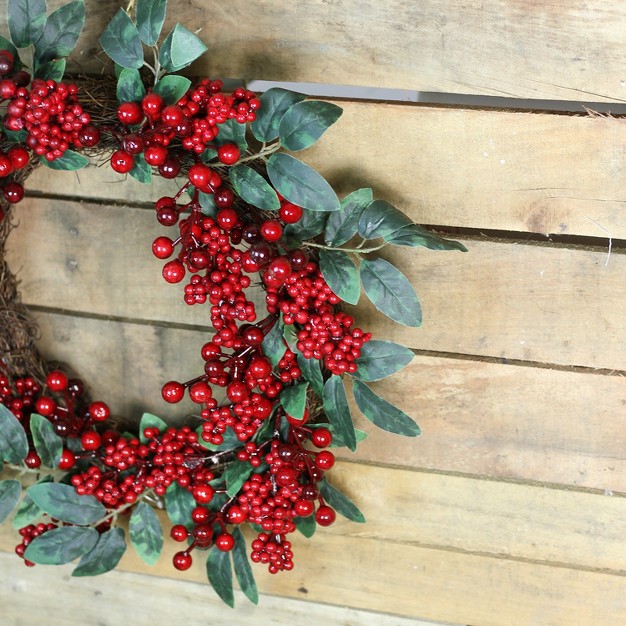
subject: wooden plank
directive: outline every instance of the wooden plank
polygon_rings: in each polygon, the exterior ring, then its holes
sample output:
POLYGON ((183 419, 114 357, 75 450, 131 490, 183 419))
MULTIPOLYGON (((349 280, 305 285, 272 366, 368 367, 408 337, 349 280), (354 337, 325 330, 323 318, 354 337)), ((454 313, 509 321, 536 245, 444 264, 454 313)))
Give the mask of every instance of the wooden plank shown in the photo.
MULTIPOLYGON (((361 186, 373 186, 377 197, 383 197, 405 211, 418 223, 446 226, 553 234, 565 234, 626 239, 625 194, 622 183, 624 168, 621 149, 626 142, 626 125, 613 118, 575 117, 494 111, 459 110, 349 102, 339 102, 344 110, 343 116, 315 147, 303 153, 302 157, 326 176, 342 196, 361 186), (382 147, 372 151, 372 145, 382 147)), ((57 193, 69 196, 146 202, 176 191, 175 183, 157 178, 149 188, 131 179, 126 183, 120 183, 121 178, 105 165, 80 172, 60 172, 41 167, 29 180, 29 188, 44 193, 57 193)))
MULTIPOLYGON (((190 0, 170 4, 168 27, 175 18, 193 31, 198 29, 209 46, 209 55, 190 69, 195 75, 206 73, 228 77, 296 81, 533 98, 550 98, 587 101, 618 101, 624 98, 624 56, 622 35, 626 18, 626 10, 621 4, 603 0, 565 2, 550 0, 540 3, 493 0, 477 3, 454 0, 443 6, 436 0, 422 2, 357 0, 330 3, 324 0, 302 0, 289 3, 279 0, 252 3, 236 0, 224 4, 190 0)), ((120 5, 112 0, 89 0, 87 24, 74 58, 82 71, 100 72, 103 65, 97 40, 107 22, 120 5)), ((7 0, 0 2, 0 15, 4 15, 7 0)), ((50 6, 58 6, 62 0, 55 0, 50 6)))

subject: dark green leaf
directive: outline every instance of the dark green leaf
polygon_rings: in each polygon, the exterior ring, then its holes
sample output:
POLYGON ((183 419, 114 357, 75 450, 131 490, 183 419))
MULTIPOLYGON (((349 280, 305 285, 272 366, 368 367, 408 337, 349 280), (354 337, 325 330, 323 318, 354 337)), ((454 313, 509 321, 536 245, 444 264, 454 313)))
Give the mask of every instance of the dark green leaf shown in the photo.
POLYGON ((137 0, 135 6, 135 14, 138 32, 143 42, 149 46, 154 46, 158 41, 165 18, 167 0, 137 0))
MULTIPOLYGON (((37 506, 30 497, 26 491, 24 496, 13 518, 13 527, 18 530, 32 523, 44 514, 40 507, 37 506)), ((53 475, 47 475, 38 481, 38 484, 53 482, 53 475)))
POLYGON ((279 88, 271 88, 260 97, 261 105, 257 113, 256 119, 251 125, 251 129, 254 135, 259 141, 268 142, 277 138, 279 133, 279 127, 282 117, 291 106, 306 99, 306 95, 279 88))
POLYGON ((48 16, 42 34, 35 43, 35 57, 38 63, 42 64, 49 61, 69 56, 77 42, 85 22, 85 6, 83 0, 76 0, 62 6, 48 16))
POLYGON ((408 225, 414 224, 410 218, 387 202, 383 200, 375 200, 368 205, 362 212, 358 224, 358 231, 361 236, 366 239, 373 239, 386 236, 408 225))
POLYGON ((17 465, 21 463, 28 454, 28 442, 26 434, 22 425, 9 409, 0 403, 0 460, 17 465))
POLYGON ((7 18, 10 35, 13 42, 18 48, 24 48, 36 42, 40 37, 46 22, 46 0, 9 0, 7 10, 7 18))
POLYGON ((360 523, 365 523, 365 518, 356 505, 346 496, 339 491, 324 479, 318 483, 321 494, 327 504, 349 520, 360 523))
POLYGON ((358 380, 354 380, 353 389, 355 400, 360 411, 373 423, 380 428, 389 432, 405 436, 412 437, 418 436, 421 432, 418 425, 405 413, 376 394, 366 385, 358 380))
POLYGON ((40 159, 41 163, 51 169, 55 170, 74 171, 82 169, 88 165, 89 161, 85 156, 71 150, 66 150, 62 156, 51 161, 49 161, 42 156, 40 159))
POLYGON ((152 168, 145 160, 144 155, 140 153, 133 156, 134 163, 132 168, 128 174, 142 184, 147 184, 151 183, 152 177, 152 168))
POLYGON ((144 562, 151 566, 155 565, 159 558, 163 547, 163 531, 160 521, 153 508, 145 502, 139 502, 133 509, 129 524, 129 529, 130 541, 137 553, 144 562))
POLYGON ((250 564, 247 556, 246 543, 240 528, 236 526, 233 529, 232 534, 235 540, 235 544, 232 553, 234 569, 237 580, 241 589, 252 603, 258 604, 258 590, 250 564))
POLYGON ((232 118, 218 125, 219 131, 214 143, 219 146, 226 144, 234 144, 238 146, 242 155, 246 152, 247 148, 246 133, 247 124, 238 123, 236 119, 232 118))
POLYGON ((229 554, 214 547, 213 547, 209 553, 206 565, 207 573, 209 581, 220 598, 230 607, 234 607, 234 596, 232 575, 232 571, 229 554))
POLYGON ((122 68, 117 81, 117 92, 116 90, 117 99, 120 103, 127 102, 140 102, 146 94, 146 90, 138 70, 133 68, 122 68))
POLYGON ((394 245, 416 247, 425 247, 434 250, 458 250, 463 252, 467 252, 467 248, 462 243, 455 241, 442 238, 434 234, 415 224, 410 224, 399 229, 384 237, 387 242, 394 245))
POLYGON ((143 66, 144 58, 142 42, 137 28, 127 13, 121 7, 105 29, 99 40, 102 47, 109 57, 116 63, 125 68, 139 69, 143 66))
POLYGON ((10 131, 3 127, 2 131, 7 138, 12 142, 17 143, 23 143, 27 138, 29 133, 25 129, 18 131, 10 131))
POLYGON ((299 241, 303 241, 314 237, 323 232, 327 218, 335 213, 329 213, 318 211, 312 211, 307 209, 303 209, 302 218, 296 223, 287 225, 284 230, 285 236, 294 238, 299 241))
POLYGON ((288 154, 284 153, 274 153, 269 159, 267 165, 267 172, 273 187, 287 200, 301 207, 315 211, 332 211, 339 210, 340 204, 335 192, 326 180, 317 172, 309 166, 288 154))
POLYGON ((198 443, 209 450, 216 451, 230 450, 241 445, 241 443, 237 437, 236 433, 230 428, 227 429, 225 433, 223 433, 223 444, 216 445, 205 441, 201 438, 202 430, 201 425, 196 431, 198 435, 198 443))
POLYGON ((201 161, 206 164, 210 164, 216 159, 218 155, 217 150, 209 147, 202 152, 200 156, 201 161))
POLYGON ((100 535, 96 545, 87 553, 83 555, 77 566, 72 572, 72 576, 77 577, 99 575, 115 569, 127 548, 123 528, 115 527, 100 535))
POLYGON ((214 194, 210 194, 200 191, 198 193, 198 200, 203 214, 210 217, 215 217, 218 211, 217 206, 214 199, 214 194))
POLYGON ((17 50, 11 41, 0 35, 0 49, 4 50, 8 50, 13 55, 14 59, 14 66, 13 71, 16 72, 20 71, 24 67, 20 60, 19 55, 17 50))
POLYGON ((297 151, 305 149, 313 145, 331 125, 337 121, 342 113, 342 109, 334 104, 322 101, 304 101, 291 106, 283 116, 279 126, 279 136, 281 144, 288 150, 297 151))
POLYGON ((302 383, 298 383, 284 388, 280 396, 280 401, 286 413, 298 421, 303 418, 306 407, 306 396, 308 387, 308 383, 304 382, 302 383))
POLYGON ((304 378, 311 386, 317 394, 321 397, 323 393, 324 386, 324 382, 321 370, 320 360, 312 358, 308 359, 301 354, 297 354, 297 362, 304 378))
POLYGON ((0 482, 0 523, 2 523, 11 513, 19 501, 22 489, 20 481, 14 480, 4 480, 0 482))
POLYGON ((159 417, 148 412, 144 412, 140 420, 139 431, 139 436, 141 443, 147 443, 147 440, 144 434, 145 429, 150 428, 154 428, 158 429, 160 434, 162 434, 168 429, 167 423, 159 417))
POLYGON ((35 73, 35 77, 44 80, 53 80, 57 82, 61 82, 64 76, 66 67, 66 59, 59 59, 61 60, 50 61, 39 66, 35 73))
POLYGON ((341 200, 341 206, 340 210, 329 214, 324 234, 325 241, 329 246, 336 247, 341 246, 352 238, 358 231, 359 220, 362 212, 373 200, 373 194, 371 188, 363 188, 353 192, 341 200))
POLYGON ((317 527, 314 514, 306 517, 297 517, 293 520, 296 527, 306 538, 311 538, 314 534, 317 527))
POLYGON ((236 460, 229 464, 223 474, 226 484, 227 495, 233 497, 238 493, 244 483, 249 477, 253 470, 252 465, 247 461, 242 461, 236 460))
POLYGON ((187 92, 191 84, 191 80, 182 76, 174 75, 167 75, 160 79, 155 86, 153 91, 158 94, 161 95, 166 104, 176 104, 187 92))
POLYGON ((194 34, 180 24, 176 24, 161 45, 159 52, 159 62, 164 69, 169 72, 175 72, 189 65, 204 53, 207 49, 204 43, 194 34))
POLYGON ((360 272, 361 279, 365 293, 377 309, 395 321, 408 326, 416 327, 421 325, 422 317, 421 307, 413 287, 406 277, 390 263, 382 259, 367 260, 363 259, 361 263, 360 272))
POLYGON ((243 200, 254 206, 264 210, 278 210, 280 207, 280 202, 275 191, 262 175, 246 165, 236 165, 230 169, 230 180, 234 190, 243 200))
MULTIPOLYGON (((333 440, 330 446, 331 448, 335 448, 346 447, 346 443, 343 439, 341 434, 334 428, 332 424, 323 425, 330 430, 333 437, 333 440)), ((355 428, 356 442, 357 444, 366 439, 368 435, 363 431, 355 428)))
POLYGON ((390 341, 376 340, 371 340, 362 345, 361 351, 361 355, 355 362, 357 365, 357 371, 356 376, 364 381, 374 381, 382 379, 397 372, 410 363, 414 357, 414 353, 409 349, 403 346, 390 341))
POLYGON ((64 526, 48 531, 36 538, 28 545, 24 554, 24 558, 37 564, 58 565, 68 563, 92 550, 98 541, 99 535, 95 529, 90 527, 64 526))
POLYGON ((27 492, 36 505, 53 518, 72 524, 84 525, 91 524, 101 519, 106 513, 105 507, 94 497, 90 495, 78 495, 73 486, 59 483, 40 483, 29 488, 27 492))
POLYGON ((298 343, 297 334, 297 330, 293 324, 289 324, 284 326, 283 331, 283 336, 290 350, 296 355, 300 353, 297 347, 297 341, 298 343))
POLYGON ((333 292, 343 301, 353 305, 357 305, 360 295, 360 282, 359 273, 354 263, 345 252, 336 250, 321 250, 319 255, 320 261, 320 269, 325 280, 333 292))
POLYGON ((30 428, 34 445, 43 465, 50 468, 57 467, 61 458, 63 451, 63 440, 57 435, 51 422, 47 418, 35 413, 30 417, 30 428))
POLYGON ((350 409, 348 404, 343 379, 339 376, 333 375, 325 382, 323 393, 323 408, 334 430, 349 449, 354 452, 356 449, 356 435, 350 409))
POLYGON ((193 524, 191 517, 191 512, 197 505, 193 495, 186 489, 179 486, 177 482, 173 482, 166 491, 165 498, 166 511, 169 518, 173 525, 180 524, 190 528, 193 524))
POLYGON ((284 325, 280 317, 275 323, 271 329, 265 336, 262 343, 263 354, 269 358, 273 366, 276 366, 283 357, 287 348, 283 335, 284 325))

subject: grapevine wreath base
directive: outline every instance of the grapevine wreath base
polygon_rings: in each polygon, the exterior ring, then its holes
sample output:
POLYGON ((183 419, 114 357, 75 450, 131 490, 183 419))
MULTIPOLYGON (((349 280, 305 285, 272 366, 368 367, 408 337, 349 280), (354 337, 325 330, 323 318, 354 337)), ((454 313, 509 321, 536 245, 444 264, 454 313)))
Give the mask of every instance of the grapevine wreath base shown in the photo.
POLYGON ((367 383, 391 375, 412 361, 413 352, 392 342, 371 338, 341 306, 358 303, 362 289, 377 309, 399 323, 417 327, 421 322, 420 304, 411 284, 394 265, 374 254, 386 245, 464 250, 462 245, 436 237, 364 187, 340 200, 320 174, 292 155, 311 146, 342 115, 339 106, 281 89, 271 89, 259 97, 243 87, 224 94, 220 80, 191 81, 177 73, 207 50, 199 38, 179 24, 162 38, 166 0, 138 0, 116 14, 99 39, 115 65, 115 76, 63 80, 66 60, 84 24, 84 1, 74 1, 46 16, 46 0, 8 0, 9 39, 0 38, 0 98, 3 104, 0 155, 1 218, 0 229, 0 456, 6 479, 0 482, 0 522, 10 517, 21 538, 15 551, 25 564, 62 564, 78 559, 73 576, 96 575, 115 567, 130 543, 148 565, 158 561, 165 536, 155 508, 164 508, 171 523, 170 536, 181 545, 172 566, 185 571, 195 558, 206 558, 208 579, 223 601, 233 605, 232 559, 237 582, 252 602, 258 597, 249 559, 274 573, 295 567, 290 535, 297 530, 309 538, 318 526, 331 526, 337 512, 357 522, 365 521, 357 507, 325 478, 336 460, 330 448, 344 446, 353 451, 364 434, 353 427, 344 380, 347 375, 357 408, 377 427, 408 437, 420 434, 414 420, 372 391, 367 383), (18 214, 27 176, 37 165, 59 170, 79 170, 92 160, 147 184, 156 175, 181 182, 178 193, 155 201, 155 218, 167 230, 154 241, 152 252, 163 264, 163 277, 168 284, 182 283, 184 302, 205 307, 211 327, 198 351, 198 374, 193 380, 164 382, 162 400, 175 404, 188 395, 198 408, 183 427, 172 427, 151 413, 142 415, 137 436, 115 427, 106 403, 88 398, 83 382, 44 362, 35 348, 37 329, 19 298, 15 278, 4 261, 4 244, 18 214), (250 298, 253 284, 265 290, 263 313, 250 298), (257 533, 248 549, 240 528, 246 523, 257 533))

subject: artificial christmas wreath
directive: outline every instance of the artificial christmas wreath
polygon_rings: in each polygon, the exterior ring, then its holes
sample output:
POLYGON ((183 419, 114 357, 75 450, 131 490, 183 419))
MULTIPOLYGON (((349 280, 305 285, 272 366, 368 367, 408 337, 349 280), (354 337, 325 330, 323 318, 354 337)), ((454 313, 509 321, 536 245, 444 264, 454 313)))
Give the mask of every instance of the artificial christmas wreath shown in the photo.
POLYGON ((325 478, 336 460, 330 446, 345 446, 353 451, 364 434, 353 425, 344 378, 349 375, 356 407, 377 427, 405 436, 417 436, 420 429, 410 417, 376 394, 367 383, 391 375, 409 363, 414 353, 401 345, 370 337, 341 306, 358 302, 362 290, 378 310, 399 323, 417 327, 422 321, 419 301, 408 279, 388 261, 371 255, 387 245, 464 250, 463 246, 428 232, 365 187, 340 200, 321 175, 292 154, 312 146, 342 114, 339 106, 276 87, 259 96, 242 87, 225 94, 220 80, 193 81, 178 74, 207 50, 201 40, 179 23, 162 38, 167 0, 136 0, 118 11, 101 36, 101 46, 115 64, 115 76, 64 80, 65 60, 78 40, 85 18, 84 0, 74 1, 47 15, 46 0, 8 0, 9 39, 0 38, 0 95, 3 111, 0 147, 1 226, 0 457, 7 479, 0 481, 0 522, 10 517, 22 538, 15 550, 27 565, 67 563, 79 558, 73 576, 96 575, 114 568, 127 548, 126 531, 117 521, 126 517, 130 544, 149 565, 158 560, 165 537, 155 507, 164 508, 172 524, 169 536, 182 544, 172 563, 178 570, 187 570, 198 553, 206 553, 208 579, 223 601, 233 605, 232 557, 236 577, 243 592, 256 603, 257 591, 241 527, 246 523, 254 529, 249 558, 266 565, 273 574, 294 567, 289 534, 297 530, 310 537, 317 526, 332 525, 337 512, 357 522, 365 521, 357 507, 325 478), (157 237, 152 254, 163 262, 163 278, 173 284, 184 282, 184 302, 207 307, 212 332, 198 349, 199 376, 186 382, 168 381, 162 387, 163 401, 177 404, 187 393, 198 409, 184 427, 173 427, 148 412, 142 416, 136 436, 116 427, 106 403, 88 400, 82 381, 44 362, 35 348, 36 328, 20 300, 15 279, 4 261, 4 247, 28 174, 40 164, 58 170, 78 170, 92 161, 108 162, 114 171, 148 184, 154 175, 182 181, 179 192, 155 201, 156 220, 176 233, 157 237), (263 315, 249 294, 255 282, 264 289, 263 315))

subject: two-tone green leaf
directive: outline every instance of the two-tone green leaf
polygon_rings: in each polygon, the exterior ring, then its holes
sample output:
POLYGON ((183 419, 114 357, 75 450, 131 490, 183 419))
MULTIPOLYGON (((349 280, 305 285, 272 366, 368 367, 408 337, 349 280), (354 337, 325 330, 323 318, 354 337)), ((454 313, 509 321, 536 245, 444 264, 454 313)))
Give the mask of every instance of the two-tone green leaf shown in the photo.
POLYGON ((311 386, 317 395, 322 396, 324 387, 324 383, 320 361, 314 358, 306 358, 301 353, 297 355, 297 362, 304 378, 311 386))
POLYGON ((219 146, 227 144, 234 144, 238 146, 242 155, 246 152, 247 148, 246 133, 247 125, 244 123, 239 123, 235 118, 231 118, 220 124, 218 134, 214 141, 215 144, 219 146))
POLYGON ((165 499, 166 511, 169 518, 173 525, 180 524, 190 528, 193 524, 191 517, 191 512, 197 505, 193 495, 186 489, 180 486, 177 482, 173 482, 168 488, 165 494, 165 499))
POLYGON ((250 476, 253 471, 253 466, 247 461, 242 461, 236 460, 229 464, 223 474, 226 484, 226 492, 229 497, 234 497, 240 490, 243 485, 250 476))
POLYGON ((7 8, 7 18, 10 35, 13 42, 18 48, 24 48, 34 43, 38 40, 42 33, 46 22, 46 0, 9 0, 7 8))
POLYGON ((169 72, 175 72, 189 65, 203 54, 207 49, 206 45, 193 33, 180 24, 176 24, 167 36, 161 45, 159 52, 159 61, 163 69, 169 72))
POLYGON ((264 355, 267 356, 274 367, 278 365, 278 364, 285 354, 287 347, 283 335, 284 325, 281 318, 278 318, 270 330, 265 336, 261 345, 264 355))
POLYGON ((414 353, 409 349, 399 344, 390 341, 378 340, 371 340, 362 345, 360 357, 355 361, 357 368, 356 376, 365 382, 379 380, 394 374, 399 371, 411 362, 414 357, 414 353))
MULTIPOLYGON (((18 530, 32 523, 41 517, 44 513, 41 508, 37 506, 26 491, 13 517, 12 523, 14 528, 18 530)), ((47 475, 39 480, 38 484, 53 482, 53 475, 47 475)))
POLYGON ((67 523, 81 525, 87 525, 99 521, 106 513, 105 507, 94 497, 90 495, 79 495, 72 485, 60 483, 39 483, 29 488, 27 492, 36 505, 52 517, 67 523))
POLYGON ((146 90, 138 70, 134 68, 122 68, 118 78, 116 91, 117 99, 120 103, 127 102, 140 102, 146 94, 146 90))
POLYGON ((306 406, 308 383, 304 382, 288 386, 289 387, 284 388, 280 396, 280 401, 286 413, 298 421, 303 418, 305 412, 306 406))
POLYGON ((230 180, 234 190, 244 201, 258 208, 265 210, 278 210, 280 207, 280 202, 277 196, 276 192, 263 176, 248 166, 244 165, 236 165, 230 169, 230 180))
POLYGON ((357 234, 360 217, 362 212, 373 200, 373 191, 369 188, 363 188, 354 191, 342 199, 340 205, 340 210, 329 214, 324 233, 324 238, 327 245, 334 247, 341 246, 357 234))
POLYGON ((135 13, 137 29, 143 43, 149 46, 153 46, 157 44, 164 23, 166 12, 166 6, 167 0, 136 0, 135 7, 135 13))
POLYGON ((130 176, 143 184, 150 184, 152 179, 152 168, 146 161, 144 155, 140 153, 135 155, 133 159, 134 163, 132 168, 129 172, 130 176))
POLYGON ((27 437, 23 427, 20 422, 6 406, 0 404, 0 461, 11 463, 16 465, 21 463, 27 455, 29 449, 27 437))
POLYGON ((325 280, 333 292, 343 301, 353 305, 357 305, 360 295, 361 287, 360 282, 359 273, 354 263, 346 252, 336 250, 321 250, 319 255, 321 272, 325 280))
POLYGON ((263 142, 268 142, 277 138, 279 134, 279 126, 282 118, 289 108, 293 105, 304 100, 307 95, 279 88, 272 88, 261 95, 260 99, 261 105, 257 113, 255 121, 251 125, 251 129, 256 139, 263 142))
POLYGON ((141 443, 147 444, 148 440, 145 436, 144 431, 148 428, 156 428, 162 434, 166 431, 168 427, 166 422, 159 417, 148 412, 144 412, 140 420, 139 429, 139 436, 141 443))
POLYGON ((346 496, 334 487, 324 479, 318 484, 320 492, 326 503, 347 519, 359 523, 365 523, 365 517, 355 504, 346 496))
POLYGON ((76 171, 86 167, 89 163, 88 158, 83 155, 71 150, 66 150, 62 156, 51 161, 48 161, 44 156, 40 157, 40 162, 47 167, 54 170, 69 171, 76 171))
POLYGON ((328 419, 334 430, 349 449, 354 452, 357 444, 355 430, 342 377, 333 374, 325 383, 323 391, 323 407, 328 419))
POLYGON ((317 527, 314 515, 310 515, 306 517, 296 517, 293 521, 298 531, 307 538, 311 538, 314 534, 317 527))
POLYGON ((66 67, 66 59, 60 59, 47 62, 36 68, 35 77, 44 80, 52 80, 56 82, 61 82, 64 76, 66 67))
POLYGON ((30 417, 30 428, 34 445, 43 465, 47 467, 57 467, 61 458, 63 451, 63 440, 57 435, 51 422, 47 418, 35 413, 30 417))
POLYGON ((9 516, 16 506, 19 501, 22 489, 21 488, 21 483, 16 480, 4 480, 0 482, 0 524, 9 516))
POLYGON ((334 214, 320 211, 315 211, 303 209, 301 218, 297 223, 291 224, 287 224, 284 230, 284 236, 292 238, 300 242, 311 239, 324 231, 325 225, 328 217, 334 214))
POLYGON ((100 535, 94 547, 88 552, 82 556, 77 566, 72 572, 72 576, 76 577, 89 576, 96 576, 110 571, 116 567, 121 559, 127 548, 123 529, 118 527, 114 527, 100 535))
POLYGON ((35 43, 35 58, 38 64, 42 64, 57 59, 68 56, 75 47, 85 22, 85 7, 84 0, 76 0, 62 6, 49 15, 40 37, 35 43))
POLYGON ((247 554, 245 539, 239 527, 235 526, 232 531, 232 533, 235 543, 232 553, 233 564, 236 577, 239 585, 241 589, 250 601, 255 604, 258 604, 258 590, 247 554))
POLYGON ((160 521, 153 508, 145 502, 139 502, 133 509, 129 524, 129 528, 130 542, 137 553, 144 562, 151 566, 155 565, 159 559, 161 554, 164 542, 163 531, 160 521))
POLYGON ((227 605, 234 608, 234 596, 232 570, 229 553, 220 550, 214 546, 210 551, 206 565, 207 575, 210 583, 217 594, 227 605))
POLYGON ((302 101, 291 106, 282 117, 279 126, 279 136, 281 144, 288 150, 297 151, 305 149, 313 145, 331 125, 337 121, 342 113, 342 108, 332 103, 321 101, 302 101))
POLYGON ((158 81, 154 87, 153 91, 161 96, 166 104, 171 105, 176 104, 187 92, 191 85, 191 80, 182 76, 176 75, 166 75, 158 81))
POLYGON ((124 9, 120 8, 105 29, 99 40, 102 47, 108 56, 116 63, 125 68, 138 69, 143 66, 144 58, 142 41, 138 30, 136 26, 124 9))
POLYGON ((361 236, 366 239, 374 239, 386 236, 406 226, 413 224, 412 220, 402 212, 384 200, 375 200, 368 205, 361 213, 358 225, 358 231, 361 236))
POLYGON ((409 224, 389 234, 384 237, 387 242, 394 245, 413 247, 425 247, 432 250, 456 250, 466 252, 467 248, 462 243, 440 237, 430 232, 416 224, 409 224))
POLYGON ((200 205, 203 215, 211 217, 215 217, 217 215, 218 209, 214 199, 214 194, 211 194, 200 191, 198 191, 198 201, 200 205))
POLYGON ((37 564, 54 565, 60 565, 68 563, 86 554, 92 550, 98 541, 99 535, 95 529, 90 527, 65 526, 48 531, 31 541, 24 554, 24 558, 37 564))

